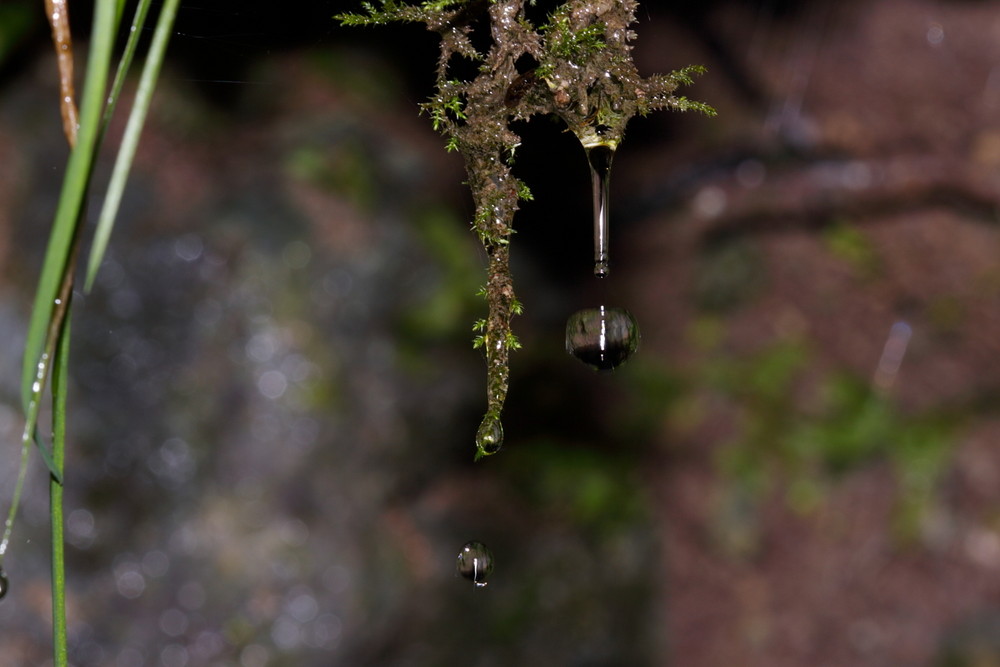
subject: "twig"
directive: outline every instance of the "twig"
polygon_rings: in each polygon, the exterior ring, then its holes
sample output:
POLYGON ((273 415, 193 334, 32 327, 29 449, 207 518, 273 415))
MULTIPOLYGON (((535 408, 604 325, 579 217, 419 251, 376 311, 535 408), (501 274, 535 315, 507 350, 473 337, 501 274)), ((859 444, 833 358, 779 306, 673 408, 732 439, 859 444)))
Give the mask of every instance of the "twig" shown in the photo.
POLYGON ((52 29, 52 37, 56 53, 60 80, 60 107, 64 131, 71 148, 75 146, 78 126, 78 114, 76 105, 73 78, 74 67, 72 45, 67 4, 66 0, 45 0, 46 13, 52 29))

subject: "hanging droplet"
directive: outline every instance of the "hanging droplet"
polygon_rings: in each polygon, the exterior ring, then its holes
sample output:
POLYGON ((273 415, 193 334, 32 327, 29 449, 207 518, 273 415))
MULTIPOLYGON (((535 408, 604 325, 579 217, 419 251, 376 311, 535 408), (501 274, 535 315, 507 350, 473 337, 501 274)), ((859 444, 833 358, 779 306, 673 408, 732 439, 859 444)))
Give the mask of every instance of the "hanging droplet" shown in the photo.
POLYGON ((493 569, 494 562, 492 553, 486 545, 478 541, 469 541, 462 547, 457 560, 457 572, 465 578, 470 580, 478 587, 486 587, 487 579, 493 569))
POLYGON ((640 337, 638 325, 634 317, 626 309, 601 307, 581 310, 569 316, 566 327, 566 350, 588 365, 598 370, 612 370, 628 360, 637 349, 640 337))
POLYGON ((477 457, 495 454, 501 449, 503 442, 503 430, 501 422, 499 418, 491 414, 487 414, 484 418, 477 432, 476 437, 477 457))
POLYGON ((9 581, 5 572, 0 568, 0 599, 6 596, 9 589, 9 581))
POLYGON ((603 143, 586 148, 592 179, 594 222, 594 271, 596 277, 603 278, 609 274, 609 197, 610 169, 615 149, 603 143))

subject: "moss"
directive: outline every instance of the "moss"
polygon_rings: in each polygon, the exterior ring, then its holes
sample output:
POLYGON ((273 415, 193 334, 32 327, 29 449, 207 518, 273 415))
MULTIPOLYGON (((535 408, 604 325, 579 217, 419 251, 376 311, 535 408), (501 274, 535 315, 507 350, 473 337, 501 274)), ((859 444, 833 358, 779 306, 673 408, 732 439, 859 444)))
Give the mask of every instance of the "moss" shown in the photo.
MULTIPOLYGON (((488 407, 483 427, 498 423, 508 388, 508 354, 520 346, 510 327, 511 317, 519 312, 509 267, 509 244, 518 202, 532 197, 526 186, 511 174, 511 164, 521 138, 511 130, 512 121, 553 114, 562 118, 586 148, 601 145, 616 149, 630 118, 656 109, 697 110, 714 115, 712 108, 674 95, 674 91, 702 69, 692 66, 669 74, 640 77, 631 57, 636 0, 570 0, 554 11, 543 25, 536 27, 525 18, 524 0, 429 0, 413 4, 392 0, 361 3, 362 12, 336 16, 344 25, 378 25, 394 22, 419 22, 441 36, 435 93, 421 108, 446 138, 446 149, 462 153, 476 210, 472 225, 489 257, 485 294, 488 306, 488 317, 476 323, 475 344, 486 352, 488 407), (448 67, 456 57, 480 63, 475 77, 467 80, 455 79, 448 67), (485 52, 476 51, 471 38, 475 29, 488 30, 492 41, 485 52), (517 63, 538 63, 520 72, 517 63)), ((478 446, 477 457, 488 453, 478 446)))

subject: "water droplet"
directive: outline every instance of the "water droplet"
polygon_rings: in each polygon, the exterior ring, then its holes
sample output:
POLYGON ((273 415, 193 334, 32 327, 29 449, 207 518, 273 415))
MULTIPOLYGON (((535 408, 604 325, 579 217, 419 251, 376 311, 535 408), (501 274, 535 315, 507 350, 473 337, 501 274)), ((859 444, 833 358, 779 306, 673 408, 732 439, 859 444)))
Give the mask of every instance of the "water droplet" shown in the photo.
POLYGON ((486 545, 478 541, 470 541, 463 546, 457 560, 457 572, 465 578, 470 580, 478 587, 485 587, 489 576, 493 569, 494 563, 493 554, 486 545))
POLYGON ((609 197, 610 169, 615 149, 603 143, 586 148, 586 152, 591 172, 593 196, 594 222, 594 272, 596 276, 602 278, 609 274, 609 197))
POLYGON ((491 455, 497 453, 503 445, 503 429, 499 418, 488 413, 484 418, 476 434, 476 445, 479 455, 491 455))
POLYGON ((6 596, 9 589, 9 581, 5 572, 0 568, 0 599, 6 596))
POLYGON ((566 328, 566 350, 588 365, 598 370, 612 370, 627 361, 637 349, 640 337, 638 325, 634 317, 626 309, 601 307, 581 310, 568 317, 566 328))

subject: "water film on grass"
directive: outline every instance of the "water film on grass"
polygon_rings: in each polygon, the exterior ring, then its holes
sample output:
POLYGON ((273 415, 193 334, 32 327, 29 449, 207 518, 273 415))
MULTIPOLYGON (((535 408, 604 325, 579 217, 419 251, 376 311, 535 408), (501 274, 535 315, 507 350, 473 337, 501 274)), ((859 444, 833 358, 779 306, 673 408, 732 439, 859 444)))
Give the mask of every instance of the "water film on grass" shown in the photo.
POLYGON ((616 368, 628 360, 637 350, 640 336, 638 325, 635 319, 627 310, 620 308, 602 306, 581 310, 571 315, 567 320, 565 344, 568 352, 586 364, 598 370, 607 371, 616 368))

